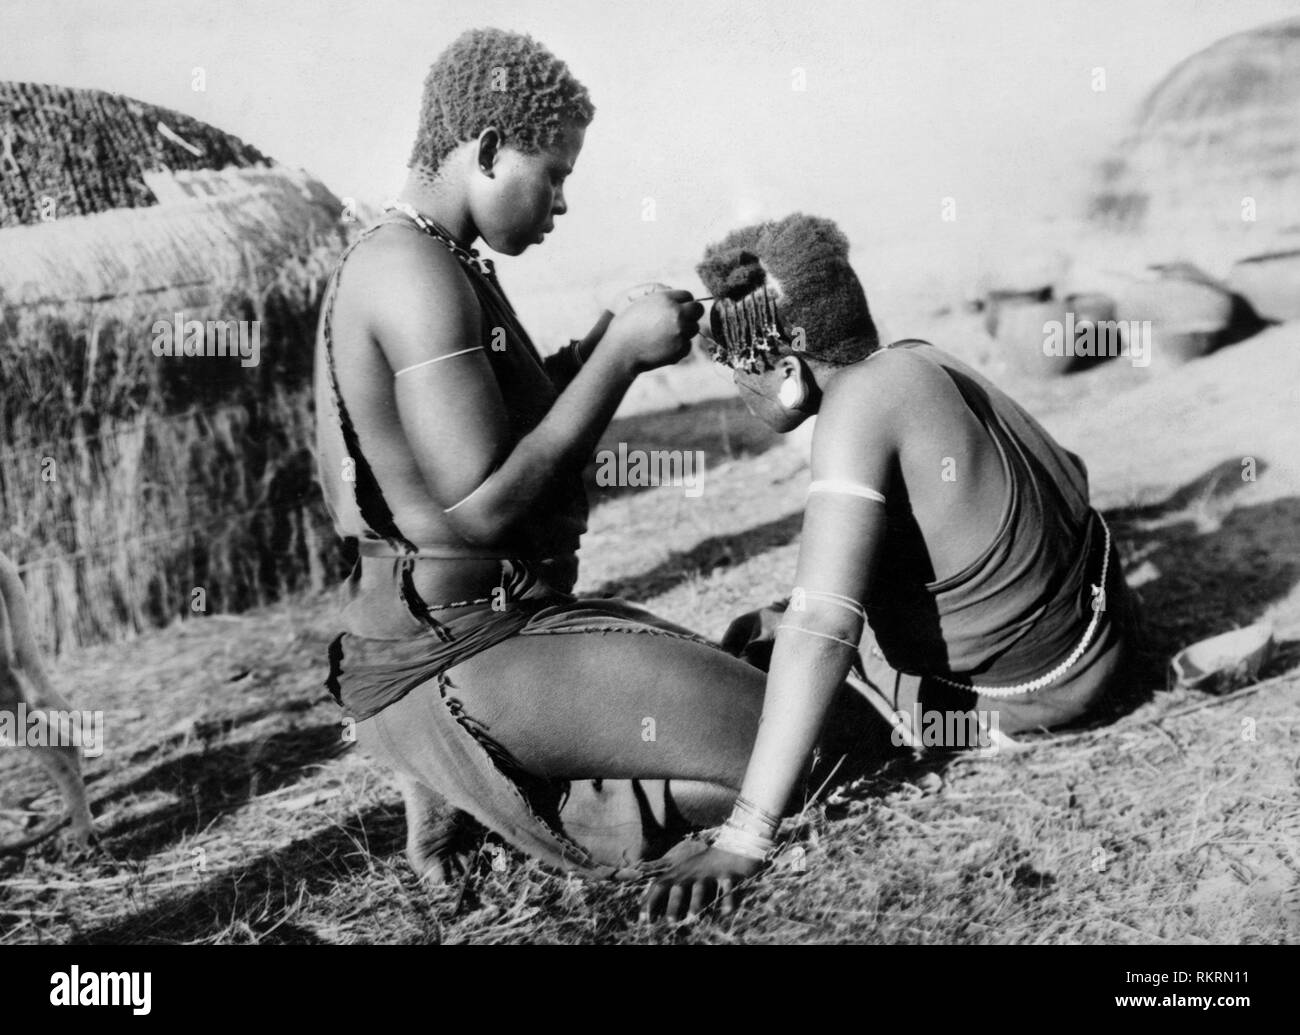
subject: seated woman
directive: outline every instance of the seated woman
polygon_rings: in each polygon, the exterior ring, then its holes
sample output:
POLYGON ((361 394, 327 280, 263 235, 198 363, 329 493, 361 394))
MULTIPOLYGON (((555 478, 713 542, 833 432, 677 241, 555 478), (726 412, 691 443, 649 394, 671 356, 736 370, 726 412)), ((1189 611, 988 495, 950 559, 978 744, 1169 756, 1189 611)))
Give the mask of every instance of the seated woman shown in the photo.
POLYGON ((618 600, 579 600, 571 595, 588 507, 580 472, 636 374, 685 356, 704 309, 685 292, 657 291, 603 317, 586 337, 544 360, 531 343, 487 262, 470 247, 479 239, 506 256, 539 244, 567 209, 565 191, 594 111, 586 91, 559 60, 527 36, 481 29, 461 36, 437 59, 428 75, 418 136, 402 198, 343 255, 324 298, 316 352, 317 445, 320 481, 338 533, 360 544, 337 637, 330 646, 329 686, 354 724, 359 745, 397 772, 407 810, 407 857, 421 875, 437 882, 452 875, 467 815, 550 865, 587 874, 635 876, 688 828, 718 824, 732 807, 757 728, 763 674, 689 632, 618 600))
POLYGON ((698 272, 715 301, 710 320, 715 358, 734 367, 737 387, 751 412, 782 434, 817 414, 799 554, 790 604, 775 623, 773 610, 737 621, 726 640, 750 655, 770 647, 770 665, 757 739, 741 787, 741 803, 709 851, 678 863, 650 888, 645 909, 677 916, 722 892, 724 910, 731 908, 729 888, 759 870, 836 692, 854 667, 867 677, 865 690, 902 718, 927 713, 983 715, 1003 733, 1056 727, 1097 713, 1119 681, 1131 620, 1126 586, 1108 527, 1090 504, 1085 465, 988 380, 931 344, 909 339, 881 348, 860 283, 848 263, 848 241, 828 220, 798 216, 739 230, 708 250, 698 272))

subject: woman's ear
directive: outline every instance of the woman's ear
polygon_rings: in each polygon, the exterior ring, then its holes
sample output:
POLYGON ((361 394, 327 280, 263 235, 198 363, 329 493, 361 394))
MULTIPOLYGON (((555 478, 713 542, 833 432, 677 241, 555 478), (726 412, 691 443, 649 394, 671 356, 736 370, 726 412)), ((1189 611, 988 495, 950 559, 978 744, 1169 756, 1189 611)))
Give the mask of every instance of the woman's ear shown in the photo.
POLYGON ((493 171, 503 143, 501 134, 495 127, 489 126, 483 130, 478 139, 477 167, 485 175, 489 177, 495 175, 493 171))
POLYGON ((778 401, 786 410, 796 410, 807 400, 809 392, 804 375, 803 364, 796 358, 787 356, 778 361, 776 368, 778 375, 781 379, 778 391, 778 401))

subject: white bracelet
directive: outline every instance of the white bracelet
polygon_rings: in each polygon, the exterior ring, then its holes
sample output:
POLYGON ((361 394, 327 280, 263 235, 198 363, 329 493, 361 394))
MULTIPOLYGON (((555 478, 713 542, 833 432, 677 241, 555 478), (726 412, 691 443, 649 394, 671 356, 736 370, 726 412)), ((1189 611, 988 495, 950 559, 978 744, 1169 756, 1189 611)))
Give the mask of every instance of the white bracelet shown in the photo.
POLYGON ((443 514, 450 514, 467 502, 480 491, 484 488, 488 479, 495 473, 495 468, 479 485, 468 494, 460 500, 443 510, 443 514))
POLYGON ((797 613, 806 610, 806 600, 818 600, 852 612, 864 622, 867 620, 865 610, 861 604, 849 597, 831 592, 806 589, 797 585, 793 590, 790 598, 791 602, 788 609, 797 613))
POLYGON ((777 631, 786 630, 798 631, 805 634, 829 640, 848 647, 856 651, 859 647, 859 644, 829 634, 818 632, 793 625, 787 625, 783 623, 777 626, 777 631))
POLYGON ((712 844, 713 848, 760 862, 765 862, 775 847, 775 841, 771 838, 734 826, 728 821, 719 831, 712 844))

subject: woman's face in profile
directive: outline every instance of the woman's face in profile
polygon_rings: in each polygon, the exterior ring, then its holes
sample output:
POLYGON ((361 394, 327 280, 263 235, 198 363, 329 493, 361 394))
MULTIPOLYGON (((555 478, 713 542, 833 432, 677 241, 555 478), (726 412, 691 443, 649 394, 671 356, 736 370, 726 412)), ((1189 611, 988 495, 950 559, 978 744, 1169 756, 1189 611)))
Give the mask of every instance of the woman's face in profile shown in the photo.
POLYGON ((734 382, 744 403, 751 414, 762 421, 779 434, 785 434, 801 425, 811 414, 801 410, 793 410, 782 404, 779 397, 781 386, 788 378, 783 366, 777 365, 756 373, 737 368, 734 372, 734 382))
MULTIPOLYGON (((775 365, 762 364, 762 368, 756 371, 728 363, 732 371, 733 381, 748 411, 778 433, 783 434, 796 428, 805 421, 810 414, 789 409, 781 404, 779 396, 781 384, 789 377, 785 365, 779 362, 775 365)), ((716 302, 711 306, 707 319, 701 322, 701 330, 714 352, 716 362, 727 363, 726 359, 716 358, 728 353, 721 307, 716 302)))
POLYGON ((585 139, 585 128, 571 123, 554 146, 536 153, 526 153, 508 145, 501 148, 490 179, 477 179, 479 203, 475 213, 479 231, 488 247, 502 254, 517 255, 533 246, 542 244, 544 236, 555 228, 555 219, 567 211, 564 189, 565 181, 574 168, 585 139))
POLYGON ((771 371, 760 373, 753 373, 733 367, 733 380, 741 398, 750 414, 771 426, 776 415, 774 411, 778 408, 774 390, 767 382, 770 378, 771 371))

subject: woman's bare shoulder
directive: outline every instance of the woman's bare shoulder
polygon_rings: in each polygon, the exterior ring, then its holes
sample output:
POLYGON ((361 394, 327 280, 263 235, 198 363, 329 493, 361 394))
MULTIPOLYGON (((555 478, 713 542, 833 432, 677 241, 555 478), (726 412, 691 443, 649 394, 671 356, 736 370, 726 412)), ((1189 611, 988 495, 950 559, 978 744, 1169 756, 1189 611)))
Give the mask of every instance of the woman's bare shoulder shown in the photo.
POLYGON ((855 450, 897 454, 916 427, 939 418, 939 410, 948 405, 947 380, 934 363, 905 349, 882 352, 843 369, 820 406, 813 444, 814 454, 820 451, 823 455, 855 450))
POLYGON ((466 339, 477 339, 480 315, 478 301, 462 267, 444 245, 425 234, 395 225, 380 228, 352 252, 340 281, 338 305, 346 305, 387 352, 397 351, 403 355, 389 357, 412 362, 420 358, 427 343, 445 340, 450 348, 466 339), (420 354, 411 360, 406 354, 413 349, 420 354))
POLYGON ((393 224, 380 227, 360 244, 348 258, 344 283, 351 281, 356 293, 368 298, 424 294, 431 290, 454 299, 466 296, 472 300, 473 295, 457 260, 444 245, 425 234, 399 225, 393 224))
POLYGON ((833 422, 843 421, 871 426, 887 420, 894 420, 913 409, 942 387, 944 379, 933 363, 905 349, 882 351, 842 369, 837 376, 832 392, 827 393, 819 418, 829 416, 833 422))

